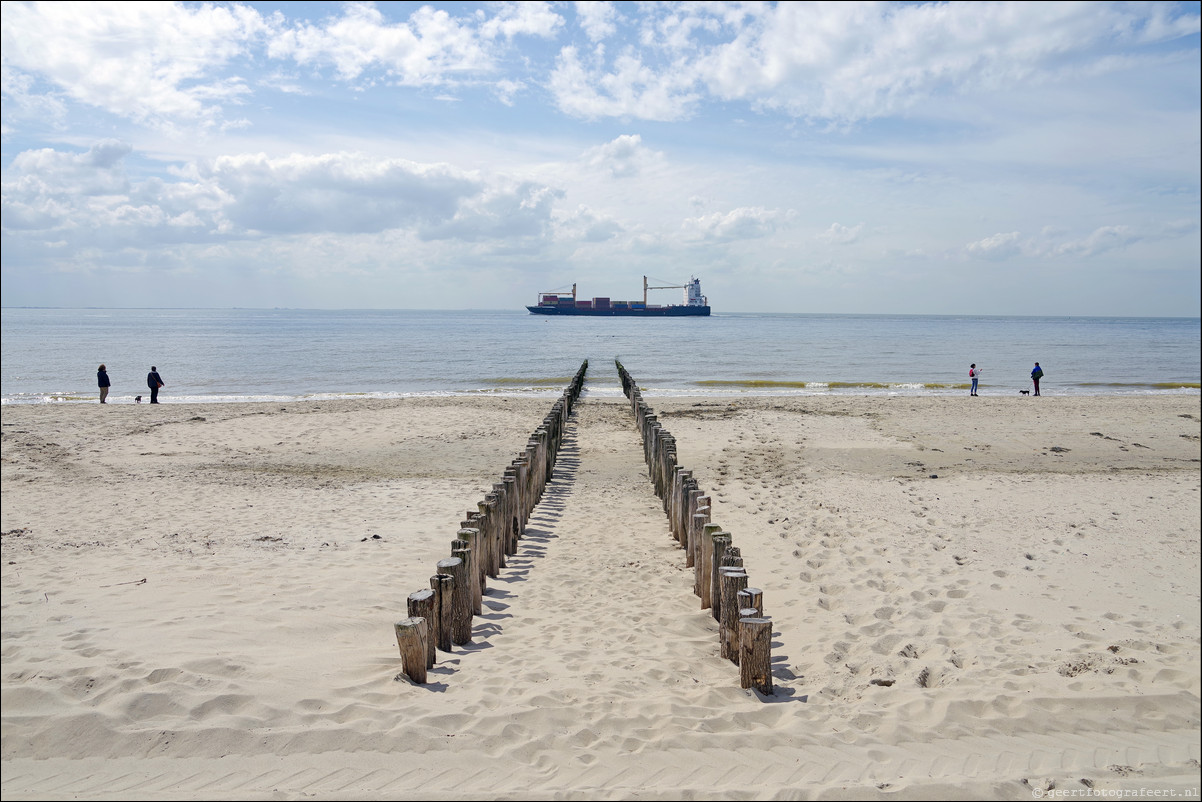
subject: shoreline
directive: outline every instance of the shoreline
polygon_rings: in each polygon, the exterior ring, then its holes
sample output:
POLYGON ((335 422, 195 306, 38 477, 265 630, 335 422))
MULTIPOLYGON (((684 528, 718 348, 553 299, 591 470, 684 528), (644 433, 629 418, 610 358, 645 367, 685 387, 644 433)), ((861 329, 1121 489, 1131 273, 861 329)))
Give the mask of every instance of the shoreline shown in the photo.
MULTIPOLYGON (((641 388, 646 397, 665 399, 754 399, 821 398, 825 397, 906 398, 953 398, 967 395, 970 384, 913 383, 885 384, 870 382, 794 382, 758 380, 697 381, 698 388, 641 388)), ((494 397, 540 399, 556 399, 562 387, 541 381, 520 387, 485 387, 473 389, 400 392, 381 392, 233 395, 218 394, 173 396, 163 391, 160 404, 300 403, 354 400, 378 400, 482 398, 494 397)), ((1127 398, 1171 396, 1202 397, 1202 385, 1196 382, 1160 382, 1152 384, 1132 384, 1096 383, 1065 388, 1045 388, 1041 397, 1084 398, 1106 397, 1127 398)), ((12 395, 0 398, 0 407, 98 403, 96 394, 50 392, 12 395)), ((606 377, 585 391, 588 397, 600 399, 623 399, 620 385, 606 377)), ((1018 398, 1021 394, 1015 388, 995 389, 982 385, 980 396, 996 398, 1018 398)), ((116 405, 135 404, 135 394, 109 394, 108 403, 116 405)))
POLYGON ((619 388, 617 398, 582 397, 559 471, 511 563, 491 585, 470 647, 439 655, 432 688, 404 682, 391 626, 449 548, 461 518, 518 452, 551 403, 548 397, 467 396, 276 403, 161 403, 153 419, 119 405, 99 416, 76 404, 6 405, 3 418, 3 790, 6 798, 397 798, 422 793, 433 799, 526 798, 1030 798, 1032 790, 1198 791, 1202 646, 1199 601, 1199 397, 1190 395, 989 397, 951 405, 944 396, 646 397, 677 441, 680 460, 712 497, 713 519, 731 531, 774 624, 774 698, 739 690, 737 669, 716 655, 712 618, 699 609, 642 461, 641 445, 619 388))

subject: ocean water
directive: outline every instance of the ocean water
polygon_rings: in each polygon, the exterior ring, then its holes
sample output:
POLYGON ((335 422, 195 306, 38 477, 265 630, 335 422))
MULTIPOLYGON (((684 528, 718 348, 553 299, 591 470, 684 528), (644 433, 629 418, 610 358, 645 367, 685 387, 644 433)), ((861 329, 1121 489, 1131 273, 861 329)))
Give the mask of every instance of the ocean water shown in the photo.
POLYGON ((1200 322, 1198 318, 1138 318, 715 314, 707 318, 648 319, 533 316, 521 311, 154 309, 1 309, 2 404, 96 402, 96 366, 105 362, 113 384, 109 403, 127 403, 146 391, 145 376, 156 365, 165 382, 161 402, 214 402, 468 394, 557 395, 585 358, 590 364, 587 394, 620 396, 613 360, 620 359, 647 395, 965 394, 970 362, 982 368, 981 395, 1010 394, 1030 387, 1029 372, 1037 360, 1046 372, 1041 388, 1044 395, 1200 393, 1200 322))

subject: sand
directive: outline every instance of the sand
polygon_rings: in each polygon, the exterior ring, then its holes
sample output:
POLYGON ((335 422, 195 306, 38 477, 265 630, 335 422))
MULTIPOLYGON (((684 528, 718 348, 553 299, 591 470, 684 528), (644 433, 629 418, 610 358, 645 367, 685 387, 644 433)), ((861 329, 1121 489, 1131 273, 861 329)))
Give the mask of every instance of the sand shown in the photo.
POLYGON ((1198 798, 1200 746, 1199 396, 648 399, 678 443, 679 458, 713 497, 713 519, 731 532, 773 621, 774 696, 739 688, 738 668, 719 657, 715 622, 701 606, 647 475, 627 405, 586 393, 575 413, 557 472, 508 566, 490 584, 469 645, 441 654, 424 687, 404 677, 392 625, 448 552, 459 523, 522 449, 554 398, 463 398, 238 404, 4 406, 2 415, 3 681, 3 799, 336 799, 1029 798, 1136 793, 1198 798))

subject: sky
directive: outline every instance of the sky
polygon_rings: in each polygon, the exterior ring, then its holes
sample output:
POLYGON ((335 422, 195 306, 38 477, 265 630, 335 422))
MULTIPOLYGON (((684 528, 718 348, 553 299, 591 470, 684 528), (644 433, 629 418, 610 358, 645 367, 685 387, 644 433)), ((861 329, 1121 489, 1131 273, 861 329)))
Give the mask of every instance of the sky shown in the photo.
MULTIPOLYGON (((2 6, 0 302, 4 307, 521 309, 543 292, 577 289, 579 298, 641 299, 643 282, 677 286, 697 276, 714 312, 1012 315, 1199 316, 1200 303, 1200 3, 589 2, 329 3, 4 2, 2 6)), ((652 303, 679 303, 683 290, 652 290, 652 303)))

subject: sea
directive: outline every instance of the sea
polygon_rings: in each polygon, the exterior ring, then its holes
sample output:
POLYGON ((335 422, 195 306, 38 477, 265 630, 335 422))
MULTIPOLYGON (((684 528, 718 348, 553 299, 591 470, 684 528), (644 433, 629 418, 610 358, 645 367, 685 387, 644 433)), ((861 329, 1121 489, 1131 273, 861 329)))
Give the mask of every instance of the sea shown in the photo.
POLYGON ((242 309, 105 309, 5 308, 0 310, 2 365, 0 400, 4 404, 96 403, 96 368, 103 362, 112 381, 109 403, 132 403, 137 395, 147 395, 146 375, 154 365, 165 382, 161 403, 278 402, 333 399, 480 395, 557 396, 584 360, 589 362, 586 394, 620 397, 615 360, 626 366, 646 396, 851 395, 939 396, 967 394, 970 363, 981 369, 980 395, 1012 395, 1031 387, 1030 372, 1037 361, 1044 370, 1042 395, 1101 395, 1200 394, 1200 318, 1053 317, 717 313, 695 318, 545 317, 514 310, 478 311, 242 309))

